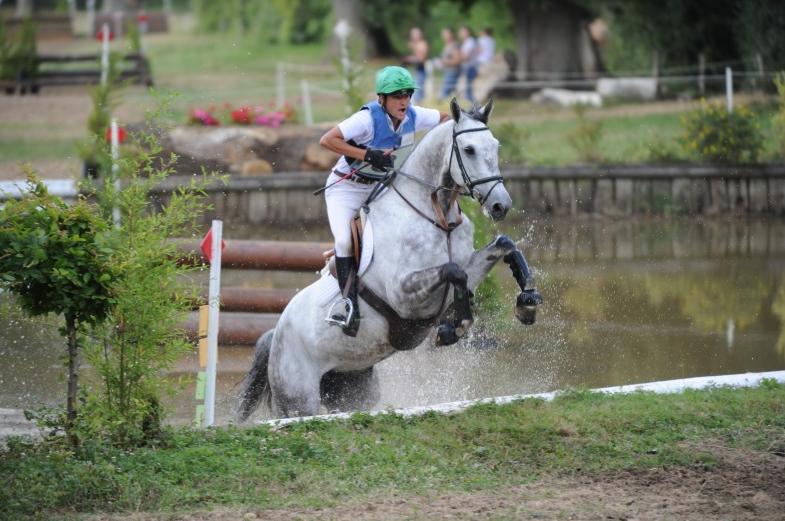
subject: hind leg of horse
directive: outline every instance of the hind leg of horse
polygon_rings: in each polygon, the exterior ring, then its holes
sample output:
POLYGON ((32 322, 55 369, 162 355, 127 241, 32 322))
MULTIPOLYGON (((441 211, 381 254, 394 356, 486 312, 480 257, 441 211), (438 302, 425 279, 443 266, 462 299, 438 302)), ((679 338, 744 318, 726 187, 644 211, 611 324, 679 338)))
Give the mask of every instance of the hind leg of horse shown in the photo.
POLYGON ((380 397, 379 381, 373 366, 364 370, 342 372, 330 371, 323 376, 320 384, 322 402, 329 412, 367 410, 377 403, 380 397))
POLYGON ((319 384, 322 373, 321 369, 306 354, 301 343, 285 339, 285 324, 279 323, 270 354, 268 373, 273 414, 277 417, 309 416, 319 414, 320 406, 319 384))

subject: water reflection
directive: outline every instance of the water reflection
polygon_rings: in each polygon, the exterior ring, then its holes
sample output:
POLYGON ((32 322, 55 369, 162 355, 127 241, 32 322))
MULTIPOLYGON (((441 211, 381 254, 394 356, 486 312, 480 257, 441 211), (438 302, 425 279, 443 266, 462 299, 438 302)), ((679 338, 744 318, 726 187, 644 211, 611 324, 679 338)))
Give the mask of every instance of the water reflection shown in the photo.
MULTIPOLYGON (((739 221, 659 220, 567 222, 545 221, 505 224, 503 232, 522 240, 546 301, 534 327, 522 327, 513 317, 515 286, 504 265, 494 271, 507 292, 502 298, 504 312, 481 318, 471 340, 448 348, 425 347, 395 356, 378 366, 382 387, 380 408, 415 405, 504 394, 535 392, 575 386, 596 387, 693 376, 785 369, 785 223, 778 221, 739 221)), ((7 309, 0 317, 0 356, 0 407, 23 407, 35 402, 61 402, 65 392, 59 358, 63 348, 53 321, 30 321, 7 309)), ((233 395, 251 356, 251 348, 222 348, 219 357, 217 420, 229 420, 233 395)), ((227 272, 223 277, 224 286, 304 287, 316 275, 251 272, 227 272)), ((256 228, 243 230, 227 229, 227 237, 328 241, 326 229, 301 230, 292 238, 291 231, 256 228)), ((189 421, 193 414, 193 387, 188 385, 172 401, 177 422, 189 421)), ((195 357, 188 357, 172 373, 172 378, 192 376, 196 370, 195 357)))

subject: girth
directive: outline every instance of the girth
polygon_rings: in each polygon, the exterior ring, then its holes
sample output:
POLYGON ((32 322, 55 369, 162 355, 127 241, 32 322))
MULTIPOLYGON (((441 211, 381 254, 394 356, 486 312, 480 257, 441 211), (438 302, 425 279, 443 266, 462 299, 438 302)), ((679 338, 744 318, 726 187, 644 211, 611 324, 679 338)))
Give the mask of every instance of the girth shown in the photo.
POLYGON ((410 350, 418 346, 426 337, 430 329, 438 323, 442 310, 433 317, 421 319, 407 319, 400 317, 394 309, 360 280, 359 285, 359 296, 370 306, 387 320, 389 328, 388 341, 396 350, 410 350))

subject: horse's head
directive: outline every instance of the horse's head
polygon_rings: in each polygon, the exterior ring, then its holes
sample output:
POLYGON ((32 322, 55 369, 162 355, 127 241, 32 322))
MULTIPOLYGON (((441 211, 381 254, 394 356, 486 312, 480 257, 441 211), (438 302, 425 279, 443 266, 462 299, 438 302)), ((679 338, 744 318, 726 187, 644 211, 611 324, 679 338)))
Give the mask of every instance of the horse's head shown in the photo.
POLYGON ((449 172, 454 183, 463 188, 480 203, 485 215, 496 221, 503 220, 513 203, 503 184, 498 165, 498 155, 499 143, 487 126, 488 119, 493 108, 493 101, 489 100, 483 107, 474 106, 469 113, 463 111, 454 97, 450 102, 451 113, 454 121, 449 172))

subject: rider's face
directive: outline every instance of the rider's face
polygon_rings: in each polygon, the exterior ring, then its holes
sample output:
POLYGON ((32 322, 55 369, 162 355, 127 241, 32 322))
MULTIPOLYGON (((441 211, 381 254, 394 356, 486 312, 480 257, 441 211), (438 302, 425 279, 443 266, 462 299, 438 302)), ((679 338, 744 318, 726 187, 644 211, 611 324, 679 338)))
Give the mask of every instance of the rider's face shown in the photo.
POLYGON ((384 96, 384 106, 388 114, 392 117, 398 120, 403 120, 407 109, 411 101, 411 91, 405 90, 407 91, 400 91, 384 96))

